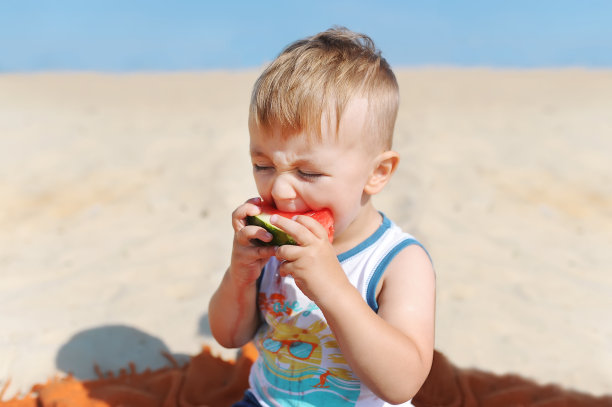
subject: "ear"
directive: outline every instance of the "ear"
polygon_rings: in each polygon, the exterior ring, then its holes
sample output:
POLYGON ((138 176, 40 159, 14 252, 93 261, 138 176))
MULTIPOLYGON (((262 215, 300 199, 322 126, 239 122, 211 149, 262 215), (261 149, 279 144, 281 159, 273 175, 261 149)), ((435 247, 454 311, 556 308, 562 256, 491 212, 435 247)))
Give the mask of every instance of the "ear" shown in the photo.
POLYGON ((369 195, 374 195, 381 191, 390 179, 396 169, 399 162, 399 154, 394 151, 385 151, 376 158, 374 167, 364 188, 364 192, 369 195))

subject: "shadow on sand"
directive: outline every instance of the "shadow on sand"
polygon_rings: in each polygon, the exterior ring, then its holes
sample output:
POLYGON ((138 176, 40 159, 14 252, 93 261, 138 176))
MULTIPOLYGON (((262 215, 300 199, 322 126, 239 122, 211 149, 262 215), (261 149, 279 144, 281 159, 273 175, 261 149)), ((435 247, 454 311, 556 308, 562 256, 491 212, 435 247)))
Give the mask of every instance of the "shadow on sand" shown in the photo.
POLYGON ((189 356, 182 354, 173 354, 160 339, 132 327, 121 325, 106 325, 82 331, 71 337, 60 349, 56 357, 56 365, 58 369, 66 373, 70 373, 79 380, 88 380, 98 378, 93 366, 98 365, 101 371, 117 373, 121 368, 127 368, 130 362, 134 362, 138 372, 148 368, 155 369, 171 365, 170 361, 162 354, 170 354, 181 365, 189 361, 189 356))

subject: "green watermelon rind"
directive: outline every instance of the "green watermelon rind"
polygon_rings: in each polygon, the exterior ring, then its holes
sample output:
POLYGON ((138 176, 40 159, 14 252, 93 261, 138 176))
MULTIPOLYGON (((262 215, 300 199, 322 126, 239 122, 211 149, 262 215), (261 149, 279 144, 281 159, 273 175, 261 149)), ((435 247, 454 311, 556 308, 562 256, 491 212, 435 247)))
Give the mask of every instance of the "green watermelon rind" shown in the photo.
POLYGON ((268 246, 295 245, 298 243, 287 233, 281 229, 271 224, 269 219, 271 215, 266 213, 262 213, 254 216, 247 216, 246 221, 247 225, 253 225, 258 226, 263 228, 267 231, 272 234, 273 238, 270 242, 264 242, 258 239, 257 240, 257 244, 268 246))

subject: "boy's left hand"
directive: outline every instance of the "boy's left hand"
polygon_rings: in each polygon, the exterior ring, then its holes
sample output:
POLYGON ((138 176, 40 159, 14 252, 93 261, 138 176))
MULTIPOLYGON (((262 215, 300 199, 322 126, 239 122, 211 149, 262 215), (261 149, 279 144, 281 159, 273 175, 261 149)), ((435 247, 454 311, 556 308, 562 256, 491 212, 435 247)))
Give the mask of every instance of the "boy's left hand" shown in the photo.
POLYGON ((314 219, 308 216, 298 215, 291 219, 275 215, 269 220, 272 224, 282 229, 293 237, 299 245, 285 245, 277 247, 275 255, 281 263, 279 270, 280 276, 292 275, 299 289, 309 298, 316 303, 323 301, 330 296, 337 296, 339 288, 346 284, 352 287, 337 258, 334 248, 330 242, 325 228, 314 219))

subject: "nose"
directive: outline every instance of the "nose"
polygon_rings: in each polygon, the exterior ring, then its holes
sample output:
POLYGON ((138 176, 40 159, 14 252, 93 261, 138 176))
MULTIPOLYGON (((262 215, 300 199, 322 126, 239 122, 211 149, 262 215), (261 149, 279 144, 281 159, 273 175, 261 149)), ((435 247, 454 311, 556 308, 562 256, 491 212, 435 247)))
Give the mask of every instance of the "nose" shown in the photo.
POLYGON ((291 183, 290 175, 281 173, 274 179, 272 187, 271 192, 272 197, 276 203, 289 200, 294 200, 297 196, 296 190, 291 183))

